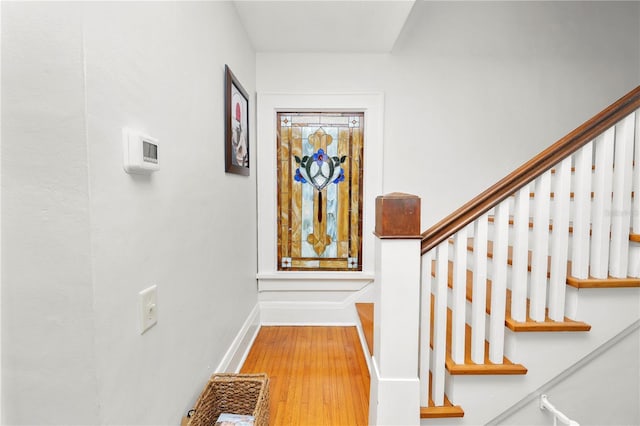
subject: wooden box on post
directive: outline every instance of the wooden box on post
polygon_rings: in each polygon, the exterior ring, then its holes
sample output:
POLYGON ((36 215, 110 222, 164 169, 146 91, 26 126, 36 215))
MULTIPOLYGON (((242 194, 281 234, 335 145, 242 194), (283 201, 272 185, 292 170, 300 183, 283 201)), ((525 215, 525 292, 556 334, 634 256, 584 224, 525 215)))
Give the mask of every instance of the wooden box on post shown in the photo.
POLYGON ((380 238, 415 238, 420 236, 420 198, 414 195, 396 192, 376 197, 376 215, 375 234, 380 238))

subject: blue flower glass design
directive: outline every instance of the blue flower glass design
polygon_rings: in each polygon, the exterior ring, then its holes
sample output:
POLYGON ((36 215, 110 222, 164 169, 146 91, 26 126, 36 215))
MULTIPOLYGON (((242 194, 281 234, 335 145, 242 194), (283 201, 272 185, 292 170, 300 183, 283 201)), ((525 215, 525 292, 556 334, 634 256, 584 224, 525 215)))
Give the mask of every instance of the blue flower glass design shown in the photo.
POLYGON ((298 168, 294 177, 294 180, 303 183, 307 183, 307 181, 302 175, 300 171, 300 168, 298 168))
POLYGON ((322 164, 325 160, 325 153, 323 149, 319 149, 318 152, 317 152, 313 154, 313 160, 320 166, 322 166, 322 164))
POLYGON ((344 171, 341 166, 346 160, 347 156, 337 157, 338 156, 331 157, 321 148, 311 156, 307 155, 302 157, 294 156, 296 162, 299 166, 296 170, 294 180, 303 183, 310 183, 316 190, 321 191, 330 183, 338 184, 345 180, 344 171))

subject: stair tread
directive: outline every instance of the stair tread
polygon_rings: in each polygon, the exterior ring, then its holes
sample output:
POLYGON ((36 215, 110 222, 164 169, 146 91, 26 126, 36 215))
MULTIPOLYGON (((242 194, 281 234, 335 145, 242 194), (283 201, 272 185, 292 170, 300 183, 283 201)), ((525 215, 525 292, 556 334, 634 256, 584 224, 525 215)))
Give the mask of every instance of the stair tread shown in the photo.
MULTIPOLYGON (((428 407, 420 407, 420 418, 443 418, 464 417, 464 412, 460 406, 452 404, 446 395, 444 397, 444 406, 435 406, 431 396, 431 372, 429 378, 429 396, 428 407)), ((363 330, 369 352, 373 357, 373 332, 374 310, 374 303, 356 303, 355 305, 363 330)))
MULTIPOLYGON (((575 167, 571 167, 571 173, 575 173, 576 169, 575 167)), ((551 171, 552 174, 556 174, 556 172, 557 172, 555 168, 552 168, 551 171)), ((592 165, 592 171, 595 171, 596 168, 595 165, 592 165)))
MULTIPOLYGON (((488 218, 488 222, 491 223, 495 223, 495 215, 489 215, 488 218)), ((509 220, 508 222, 510 226, 514 225, 515 219, 514 221, 514 216, 509 216, 509 220)), ((532 229, 534 224, 533 220, 530 216, 528 226, 531 230, 532 229)), ((573 234, 574 229, 572 224, 570 221, 568 230, 570 234, 573 234)), ((552 220, 550 220, 549 225, 549 232, 553 231, 553 225, 552 220)), ((591 234, 591 229, 590 231, 590 236, 591 234)))
MULTIPOLYGON (((621 278, 609 277, 605 279, 601 279, 590 276, 586 279, 575 278, 571 275, 572 267, 571 261, 567 261, 567 273, 566 284, 576 288, 613 288, 640 287, 640 278, 631 277, 621 278)), ((493 259, 493 241, 488 241, 487 248, 487 257, 493 259)), ((507 264, 512 266, 513 246, 508 246, 508 253, 507 264)), ((467 250, 473 253, 473 238, 468 238, 467 250)), ((528 263, 527 267, 529 272, 531 271, 531 265, 532 253, 529 249, 528 254, 528 263)), ((550 267, 551 257, 548 255, 547 272, 547 278, 550 278, 550 267)), ((448 242, 453 243, 451 239, 448 242)))
MULTIPOLYGON (((555 198, 555 193, 556 192, 552 191, 550 193, 550 198, 553 199, 555 198)), ((570 192, 570 199, 574 199, 575 195, 575 193, 574 192, 570 192)), ((535 198, 535 192, 530 192, 529 196, 531 197, 529 198, 535 198)), ((590 193, 591 198, 594 198, 595 193, 593 192, 590 193)))
POLYGON ((581 279, 567 275, 567 285, 577 288, 617 288, 640 287, 640 278, 629 277, 625 278, 617 278, 609 276, 608 278, 604 279, 595 278, 591 276, 585 279, 581 279))
POLYGON ((420 419, 439 418, 459 418, 464 416, 464 411, 460 406, 451 404, 445 396, 445 405, 438 407, 434 406, 424 407, 420 407, 420 419))
MULTIPOLYGON (((551 191, 550 194, 550 198, 553 199, 555 198, 555 192, 551 191)), ((535 198, 535 192, 530 192, 529 194, 530 198, 535 198)), ((575 195, 575 193, 574 192, 570 192, 570 199, 574 199, 575 195)), ((595 195, 596 194, 592 191, 590 194, 590 198, 593 199, 595 195)), ((631 192, 631 198, 635 198, 635 193, 633 192, 631 192)), ((511 196, 515 196, 515 193, 514 195, 511 196)))
MULTIPOLYGON (((596 170, 596 167, 594 163, 591 168, 592 172, 596 170)), ((571 167, 571 173, 575 173, 576 169, 575 167, 571 167)), ((554 168, 552 168, 551 171, 552 174, 556 174, 556 169, 554 168)), ((635 161, 632 162, 632 167, 635 167, 635 161)), ((615 164, 614 167, 615 169, 615 164)))
MULTIPOLYGON (((511 307, 512 293, 510 289, 506 290, 506 302, 505 323, 507 327, 513 331, 589 331, 591 327, 589 324, 583 322, 570 319, 565 317, 564 321, 555 321, 550 319, 548 315, 548 309, 545 309, 545 322, 539 322, 532 320, 528 314, 530 301, 527 297, 527 318, 525 322, 520 322, 513 319, 511 315, 511 307)), ((467 269, 467 300, 473 301, 473 272, 467 269)), ((491 314, 491 298, 492 284, 491 280, 487 279, 486 300, 486 310, 487 314, 491 314)))
POLYGON ((445 394, 444 398, 444 406, 435 406, 433 399, 432 401, 431 392, 432 387, 431 384, 431 374, 430 372, 429 383, 429 399, 427 407, 420 407, 420 418, 458 418, 464 416, 464 410, 458 405, 453 405, 445 394))
MULTIPOLYGON (((487 258, 493 259, 494 246, 493 241, 489 240, 487 243, 487 258)), ((513 246, 508 246, 507 261, 508 265, 512 266, 513 260, 513 246)), ((468 252, 474 252, 474 238, 468 238, 467 247, 468 252)), ((530 271, 531 267, 532 251, 528 249, 528 270, 530 271)), ((548 265, 550 265, 550 256, 548 256, 548 265)), ((451 239, 449 243, 454 243, 451 239)))
MULTIPOLYGON (((523 365, 514 363, 506 357, 503 357, 503 364, 494 364, 489 359, 489 344, 485 339, 485 359, 483 364, 477 364, 472 361, 471 356, 471 340, 472 330, 470 324, 465 324, 465 360, 464 364, 459 364, 454 362, 451 356, 452 326, 452 311, 448 307, 447 311, 446 348, 446 358, 445 362, 447 370, 453 375, 501 375, 526 374, 527 370, 523 365)), ((430 346, 433 347, 433 323, 435 297, 432 294, 431 301, 431 337, 430 346)))
POLYGON ((444 396, 444 402, 442 406, 436 406, 432 398, 432 373, 429 371, 428 398, 428 407, 420 407, 420 418, 441 418, 464 417, 464 412, 459 405, 453 405, 448 398, 446 394, 444 396))
MULTIPOLYGON (((511 315, 511 302, 512 292, 507 288, 506 297, 505 326, 511 330, 517 332, 573 332, 588 331, 592 328, 589 324, 565 317, 564 321, 555 321, 549 318, 548 313, 548 309, 545 309, 545 321, 541 322, 532 320, 528 313, 530 301, 527 297, 527 317, 526 321, 522 322, 514 320, 511 315)), ((466 298, 469 302, 473 302, 473 272, 467 269, 466 274, 466 298)), ((487 279, 485 310, 487 314, 491 315, 491 294, 492 284, 491 280, 487 279)), ((453 262, 449 262, 448 286, 453 289, 453 262)))
POLYGON ((355 305, 362 326, 363 332, 368 349, 371 356, 373 356, 373 329, 374 307, 374 303, 356 303, 355 305))
MULTIPOLYGON (((640 242, 640 234, 630 234, 629 240, 636 242, 640 242)), ((509 216, 508 222, 511 227, 515 224, 514 216, 509 216)), ((488 215, 488 223, 495 223, 495 215, 488 215)), ((575 231, 571 222, 569 224, 568 231, 571 235, 575 231)), ((528 228, 533 229, 533 219, 529 218, 528 228)), ((549 231, 552 232, 553 230, 553 224, 550 219, 549 227, 549 231)), ((591 237, 592 232, 590 228, 589 234, 591 237)))

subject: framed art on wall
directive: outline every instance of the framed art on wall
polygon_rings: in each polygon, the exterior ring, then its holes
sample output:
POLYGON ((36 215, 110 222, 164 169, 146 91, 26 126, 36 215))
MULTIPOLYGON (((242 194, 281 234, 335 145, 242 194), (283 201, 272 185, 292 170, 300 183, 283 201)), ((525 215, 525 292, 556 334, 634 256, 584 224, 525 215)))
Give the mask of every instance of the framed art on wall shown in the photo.
POLYGON ((249 105, 249 98, 247 93, 231 71, 227 64, 225 67, 225 172, 248 176, 250 171, 249 132, 249 121, 248 117, 249 105))

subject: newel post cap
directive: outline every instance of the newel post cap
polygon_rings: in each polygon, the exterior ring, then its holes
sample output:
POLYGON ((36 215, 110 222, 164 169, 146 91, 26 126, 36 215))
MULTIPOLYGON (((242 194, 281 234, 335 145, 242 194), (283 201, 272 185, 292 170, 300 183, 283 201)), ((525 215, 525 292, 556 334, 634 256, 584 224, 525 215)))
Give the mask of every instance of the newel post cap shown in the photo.
POLYGON ((420 227, 420 206, 421 202, 420 198, 415 195, 396 192, 376 197, 376 215, 375 234, 380 238, 393 238, 398 239, 421 238, 420 227))

